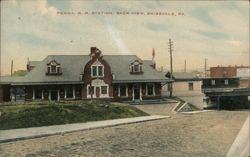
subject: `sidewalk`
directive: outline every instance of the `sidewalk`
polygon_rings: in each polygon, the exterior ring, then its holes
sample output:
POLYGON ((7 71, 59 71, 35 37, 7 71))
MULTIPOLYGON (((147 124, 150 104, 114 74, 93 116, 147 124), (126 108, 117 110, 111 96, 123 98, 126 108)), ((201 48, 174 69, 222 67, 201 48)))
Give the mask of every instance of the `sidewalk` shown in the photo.
POLYGON ((250 155, 250 141, 249 143, 250 138, 249 121, 249 116, 248 116, 243 125, 237 136, 228 152, 227 153, 226 157, 249 157, 250 155))
POLYGON ((127 124, 156 120, 167 118, 170 116, 166 116, 154 115, 152 116, 147 116, 131 118, 118 119, 110 120, 99 121, 82 123, 78 123, 61 125, 46 126, 40 127, 26 128, 20 129, 4 130, 0 131, 0 143, 14 141, 28 139, 41 137, 53 135, 66 133, 78 131, 88 130, 106 127, 108 127, 127 124))

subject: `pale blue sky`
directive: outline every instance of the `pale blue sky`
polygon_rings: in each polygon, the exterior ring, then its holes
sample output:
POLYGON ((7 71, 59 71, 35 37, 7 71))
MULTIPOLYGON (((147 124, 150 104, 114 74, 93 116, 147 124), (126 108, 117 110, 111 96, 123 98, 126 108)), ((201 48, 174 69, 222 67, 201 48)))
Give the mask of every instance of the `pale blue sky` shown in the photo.
POLYGON ((102 50, 103 54, 134 54, 144 59, 151 59, 152 49, 155 48, 156 54, 155 59, 158 67, 164 66, 164 68, 169 68, 169 56, 167 43, 170 37, 174 42, 174 70, 182 70, 186 59, 188 69, 203 69, 204 61, 207 57, 209 66, 226 65, 248 65, 249 57, 249 1, 221 1, 217 2, 204 1, 206 2, 190 1, 185 2, 179 1, 102 1, 76 1, 43 0, 33 1, 29 0, 21 1, 10 0, 8 1, 1 1, 1 70, 4 75, 10 73, 10 65, 12 58, 14 61, 14 70, 21 69, 25 69, 28 56, 30 60, 43 60, 47 55, 72 54, 88 54, 90 47, 95 46, 102 50), (168 16, 146 15, 58 15, 56 11, 72 11, 77 12, 107 11, 115 13, 117 11, 125 11, 132 12, 137 11, 146 13, 149 12, 183 12, 186 16, 168 16))

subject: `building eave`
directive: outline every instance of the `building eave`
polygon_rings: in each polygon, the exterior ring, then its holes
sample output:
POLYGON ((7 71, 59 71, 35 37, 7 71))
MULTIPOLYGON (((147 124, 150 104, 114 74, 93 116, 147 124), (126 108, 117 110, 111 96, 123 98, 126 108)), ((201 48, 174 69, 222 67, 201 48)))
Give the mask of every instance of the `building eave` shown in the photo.
POLYGON ((154 79, 152 80, 113 80, 112 83, 140 83, 155 82, 174 82, 170 80, 160 79, 154 79))
POLYGON ((84 84, 84 82, 80 81, 62 81, 58 82, 17 82, 9 83, 7 84, 14 85, 58 85, 65 84, 63 85, 70 84, 84 84))

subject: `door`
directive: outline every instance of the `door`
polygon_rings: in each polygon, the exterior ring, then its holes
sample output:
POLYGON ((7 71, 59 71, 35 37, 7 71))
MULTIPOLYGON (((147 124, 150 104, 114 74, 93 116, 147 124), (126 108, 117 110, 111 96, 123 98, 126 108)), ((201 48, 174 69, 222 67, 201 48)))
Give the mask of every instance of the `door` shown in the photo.
POLYGON ((57 90, 51 90, 51 100, 57 100, 57 90))
POLYGON ((99 98, 100 96, 100 87, 96 87, 96 97, 99 98))
POLYGON ((140 99, 140 86, 138 85, 134 85, 134 90, 133 88, 134 92, 134 99, 140 99))

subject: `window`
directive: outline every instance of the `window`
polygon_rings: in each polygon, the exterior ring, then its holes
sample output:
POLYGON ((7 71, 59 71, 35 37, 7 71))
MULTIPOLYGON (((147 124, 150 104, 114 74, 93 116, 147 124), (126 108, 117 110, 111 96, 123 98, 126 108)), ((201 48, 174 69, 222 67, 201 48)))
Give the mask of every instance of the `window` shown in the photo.
POLYGON ((57 71, 56 65, 51 65, 51 73, 56 73, 57 71))
POLYGON ((107 86, 101 86, 101 94, 105 95, 106 93, 107 95, 107 86))
POLYGON ((61 70, 61 66, 60 63, 59 63, 54 60, 53 60, 47 64, 47 70, 46 74, 49 75, 61 75, 62 74, 61 70))
POLYGON ((103 66, 98 66, 98 73, 99 75, 97 76, 103 76, 103 66))
POLYGON ((193 82, 189 82, 188 85, 188 89, 189 91, 193 91, 193 82))
POLYGON ((25 92, 24 88, 20 87, 21 88, 16 88, 16 92, 15 90, 16 94, 15 92, 16 96, 16 98, 15 96, 16 100, 24 100, 25 98, 25 92))
POLYGON ((140 62, 136 60, 137 61, 132 62, 130 65, 130 72, 133 73, 142 73, 142 63, 140 63, 140 62))
POLYGON ((228 80, 226 80, 228 79, 224 80, 225 85, 228 85, 228 80))
POLYGON ((139 65, 134 65, 134 72, 139 72, 139 65))
POLYGON ((215 84, 215 80, 211 80, 212 85, 214 86, 215 84))
POLYGON ((71 87, 67 87, 66 90, 66 97, 69 98, 73 98, 73 88, 71 87))
POLYGON ((103 77, 103 66, 92 66, 92 76, 95 77, 103 77))
POLYGON ((127 86, 123 85, 119 86, 119 96, 127 96, 127 86))
POLYGON ((92 66, 92 76, 97 76, 97 66, 92 66))
POLYGON ((148 84, 147 87, 147 95, 154 95, 154 85, 152 84, 148 84))
POLYGON ((92 94, 93 96, 94 92, 94 86, 88 86, 88 95, 91 95, 92 94))

